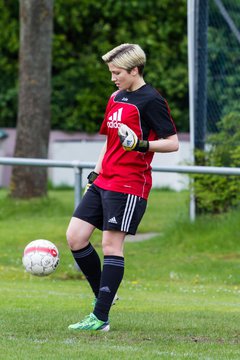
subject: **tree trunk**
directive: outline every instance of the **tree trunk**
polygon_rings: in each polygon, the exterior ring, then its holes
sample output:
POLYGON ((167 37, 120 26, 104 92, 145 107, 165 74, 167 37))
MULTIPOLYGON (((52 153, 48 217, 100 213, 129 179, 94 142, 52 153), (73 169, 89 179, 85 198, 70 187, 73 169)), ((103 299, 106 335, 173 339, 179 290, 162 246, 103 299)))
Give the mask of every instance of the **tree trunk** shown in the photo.
MULTIPOLYGON (((54 0, 20 0, 20 42, 19 65, 19 87, 17 135, 14 156, 28 158, 47 158, 50 127, 51 73, 51 57, 53 26, 53 4, 54 0)), ((23 166, 14 166, 12 173, 10 192, 12 196, 18 198, 23 198, 40 197, 47 194, 47 168, 23 166)))

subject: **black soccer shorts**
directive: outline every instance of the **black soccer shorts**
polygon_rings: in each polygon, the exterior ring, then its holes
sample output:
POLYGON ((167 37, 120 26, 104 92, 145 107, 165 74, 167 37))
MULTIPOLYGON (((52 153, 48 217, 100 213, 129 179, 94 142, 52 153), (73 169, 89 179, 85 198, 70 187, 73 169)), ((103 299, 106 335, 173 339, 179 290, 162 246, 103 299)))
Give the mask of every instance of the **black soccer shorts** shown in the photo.
POLYGON ((81 219, 91 224, 101 230, 112 230, 125 232, 132 235, 136 233, 138 226, 146 210, 147 201, 139 196, 123 193, 112 191, 104 190, 92 184, 83 197, 80 203, 74 212, 72 216, 81 219))

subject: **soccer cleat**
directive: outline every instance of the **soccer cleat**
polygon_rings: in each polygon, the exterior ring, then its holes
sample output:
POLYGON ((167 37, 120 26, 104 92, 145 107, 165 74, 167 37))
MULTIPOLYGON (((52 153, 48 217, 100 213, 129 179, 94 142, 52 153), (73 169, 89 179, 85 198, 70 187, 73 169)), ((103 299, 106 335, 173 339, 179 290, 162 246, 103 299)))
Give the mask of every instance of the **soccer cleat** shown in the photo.
POLYGON ((97 330, 106 332, 110 330, 110 325, 108 321, 106 322, 99 320, 92 312, 91 314, 87 316, 81 321, 77 323, 69 325, 68 328, 70 330, 80 331, 83 330, 91 330, 95 331, 97 330))

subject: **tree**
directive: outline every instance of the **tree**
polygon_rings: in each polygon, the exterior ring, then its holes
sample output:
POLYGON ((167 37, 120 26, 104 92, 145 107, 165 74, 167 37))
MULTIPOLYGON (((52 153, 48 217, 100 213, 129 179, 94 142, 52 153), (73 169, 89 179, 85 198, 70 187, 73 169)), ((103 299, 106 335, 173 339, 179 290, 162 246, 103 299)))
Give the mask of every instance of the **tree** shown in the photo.
MULTIPOLYGON (((19 80, 18 115, 16 144, 15 149, 15 157, 36 158, 46 158, 48 154, 48 146, 50 127, 50 109, 51 87, 51 56, 53 25, 53 0, 37 0, 33 1, 25 0, 20 0, 20 27, 19 80)), ((11 196, 19 198, 28 198, 46 195, 47 191, 47 169, 43 168, 36 168, 19 166, 15 166, 13 169, 10 188, 11 196)))

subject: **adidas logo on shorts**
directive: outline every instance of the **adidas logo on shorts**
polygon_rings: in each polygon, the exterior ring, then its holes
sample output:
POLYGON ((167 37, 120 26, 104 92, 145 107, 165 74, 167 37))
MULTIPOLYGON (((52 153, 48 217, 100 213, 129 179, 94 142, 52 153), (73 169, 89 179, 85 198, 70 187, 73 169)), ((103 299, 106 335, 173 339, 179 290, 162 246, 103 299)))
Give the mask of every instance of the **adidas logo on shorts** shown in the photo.
POLYGON ((114 217, 111 218, 107 221, 110 223, 117 224, 116 218, 114 217))

